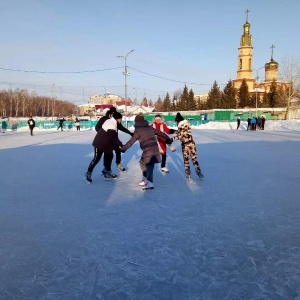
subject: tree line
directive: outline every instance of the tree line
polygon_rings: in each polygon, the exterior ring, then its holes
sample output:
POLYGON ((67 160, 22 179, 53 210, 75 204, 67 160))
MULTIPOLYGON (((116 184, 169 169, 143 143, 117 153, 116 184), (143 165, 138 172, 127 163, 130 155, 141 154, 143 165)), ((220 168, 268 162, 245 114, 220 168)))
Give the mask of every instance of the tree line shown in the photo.
POLYGON ((39 96, 34 93, 30 93, 26 90, 14 89, 16 90, 0 90, 0 115, 3 117, 27 117, 31 115, 36 116, 46 117, 55 116, 65 116, 72 115, 78 109, 75 105, 67 101, 57 100, 58 99, 43 96, 39 96))
MULTIPOLYGON (((287 107, 289 99, 292 94, 299 97, 299 93, 293 93, 293 87, 288 88, 282 84, 278 84, 275 80, 272 81, 269 92, 261 93, 249 92, 249 87, 244 79, 239 89, 234 88, 232 80, 229 80, 223 89, 221 89, 216 81, 213 84, 205 100, 195 98, 193 90, 189 88, 185 85, 182 92, 176 92, 171 100, 169 93, 167 93, 164 99, 158 98, 154 105, 157 111, 167 112, 168 111, 190 111, 199 110, 222 109, 254 108, 256 107, 256 100, 258 108, 266 107, 270 108, 283 107, 287 107)), ((143 104, 147 103, 147 99, 144 97, 143 104)))

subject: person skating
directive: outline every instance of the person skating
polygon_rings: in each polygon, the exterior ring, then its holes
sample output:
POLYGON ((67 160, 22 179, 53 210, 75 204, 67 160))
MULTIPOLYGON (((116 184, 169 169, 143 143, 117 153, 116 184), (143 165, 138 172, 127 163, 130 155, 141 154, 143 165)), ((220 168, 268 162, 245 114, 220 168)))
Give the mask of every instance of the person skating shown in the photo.
MULTIPOLYGON (((157 136, 157 140, 159 151, 161 155, 161 170, 164 172, 169 172, 168 168, 166 166, 167 150, 167 146, 165 138, 161 136, 157 136)), ((162 116, 158 114, 158 115, 155 116, 153 124, 151 126, 156 129, 166 133, 167 134, 174 134, 176 130, 172 129, 168 128, 168 127, 163 121, 162 116)))
MULTIPOLYGON (((115 107, 111 107, 106 113, 105 116, 101 117, 98 121, 95 127, 95 129, 98 133, 99 130, 102 126, 105 121, 111 118, 114 112, 116 112, 116 108, 115 107)), ((114 150, 114 151, 116 155, 116 159, 115 161, 118 169, 121 171, 125 172, 126 170, 126 169, 121 163, 121 152, 119 147, 115 145, 114 150)), ((132 136, 132 133, 120 123, 118 121, 117 128, 117 135, 119 130, 128 134, 132 136)), ((105 170, 106 169, 102 170, 105 171, 105 170)))
POLYGON ((75 124, 77 131, 80 131, 80 121, 76 116, 75 123, 75 124))
POLYGON ((203 179, 204 177, 198 162, 196 149, 196 145, 193 138, 190 125, 188 121, 184 119, 180 113, 179 112, 176 114, 175 121, 178 125, 178 129, 176 132, 176 136, 172 137, 171 140, 172 142, 180 139, 182 151, 185 171, 186 175, 186 177, 189 181, 191 179, 191 175, 189 159, 191 158, 193 164, 195 169, 196 173, 200 179, 203 179))
POLYGON ((241 121, 239 116, 237 119, 237 129, 235 130, 238 130, 240 126, 240 123, 241 121))
POLYGON ((122 116, 119 112, 114 112, 112 118, 106 120, 98 131, 96 135, 92 144, 94 147, 94 158, 90 163, 87 172, 85 173, 84 180, 88 183, 92 183, 92 173, 95 167, 101 159, 103 152, 104 154, 104 162, 105 170, 101 171, 106 179, 113 179, 117 177, 117 175, 111 173, 111 165, 113 158, 113 151, 115 146, 121 147, 124 144, 118 139, 117 130, 117 124, 122 121, 122 116))
POLYGON ((143 178, 139 185, 142 186, 142 189, 154 189, 153 178, 153 173, 154 167, 156 163, 161 163, 161 159, 158 147, 156 136, 160 136, 166 139, 171 144, 170 138, 165 133, 155 129, 149 125, 148 121, 144 119, 143 115, 137 115, 135 118, 135 130, 130 140, 122 147, 121 146, 121 151, 124 152, 134 144, 138 140, 140 144, 140 148, 142 149, 142 154, 141 158, 139 162, 142 173, 143 178))
POLYGON ((57 130, 61 129, 62 132, 63 130, 63 124, 65 120, 64 118, 63 118, 59 120, 59 125, 57 129, 57 130))
POLYGON ((35 122, 33 118, 32 117, 31 115, 27 122, 27 124, 28 124, 31 136, 33 136, 33 130, 35 126, 35 122))

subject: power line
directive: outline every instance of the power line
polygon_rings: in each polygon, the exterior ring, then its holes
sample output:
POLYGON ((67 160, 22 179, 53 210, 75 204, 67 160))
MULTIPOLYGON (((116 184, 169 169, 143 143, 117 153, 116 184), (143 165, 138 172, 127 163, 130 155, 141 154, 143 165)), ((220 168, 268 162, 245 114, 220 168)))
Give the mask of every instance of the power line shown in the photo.
POLYGON ((29 70, 15 69, 1 68, 0 66, 0 70, 7 71, 19 72, 30 73, 34 73, 53 74, 70 74, 89 73, 93 73, 98 72, 109 71, 119 69, 124 67, 119 67, 103 69, 92 70, 78 71, 43 71, 29 70))

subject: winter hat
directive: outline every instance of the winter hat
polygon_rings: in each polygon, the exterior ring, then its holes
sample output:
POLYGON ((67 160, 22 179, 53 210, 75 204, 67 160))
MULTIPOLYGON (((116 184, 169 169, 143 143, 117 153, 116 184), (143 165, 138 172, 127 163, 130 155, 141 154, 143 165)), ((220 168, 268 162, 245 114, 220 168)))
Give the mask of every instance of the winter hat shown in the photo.
POLYGON ((118 112, 114 112, 113 114, 113 118, 117 120, 120 119, 122 119, 122 114, 121 114, 118 112))
POLYGON ((177 115, 176 113, 175 122, 179 123, 180 121, 184 120, 184 119, 180 113, 178 111, 177 115))
POLYGON ((135 118, 134 122, 135 120, 135 123, 140 121, 144 121, 144 116, 142 114, 138 114, 135 118))
POLYGON ((116 112, 116 108, 113 106, 111 107, 109 108, 111 109, 109 109, 111 113, 112 113, 116 112))

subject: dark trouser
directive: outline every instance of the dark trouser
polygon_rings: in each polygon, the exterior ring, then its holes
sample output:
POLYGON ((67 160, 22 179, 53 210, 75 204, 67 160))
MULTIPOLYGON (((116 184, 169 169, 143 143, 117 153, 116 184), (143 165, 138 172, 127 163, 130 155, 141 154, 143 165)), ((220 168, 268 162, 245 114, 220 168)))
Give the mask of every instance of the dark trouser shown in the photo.
POLYGON ((76 126, 78 132, 79 130, 80 132, 80 126, 76 126))
POLYGON ((61 131, 63 131, 63 129, 62 125, 59 125, 57 129, 58 131, 61 127, 61 131))
POLYGON ((29 126, 31 137, 33 134, 33 129, 34 127, 33 126, 29 126))
POLYGON ((166 153, 162 153, 161 156, 161 168, 164 168, 166 165, 166 157, 167 157, 166 153))
MULTIPOLYGON (((95 148, 94 149, 94 157, 90 164, 88 168, 88 172, 92 173, 93 171, 93 170, 100 160, 102 156, 103 152, 102 150, 95 148)), ((107 171, 111 171, 111 165, 113 158, 113 152, 108 152, 110 153, 104 153, 104 165, 107 171)))
POLYGON ((121 152, 119 146, 115 145, 114 148, 114 149, 116 156, 116 164, 120 164, 121 162, 121 152))
POLYGON ((141 166, 142 173, 145 178, 147 178, 147 180, 153 183, 153 177, 154 163, 146 164, 144 164, 140 163, 140 168, 141 166))

